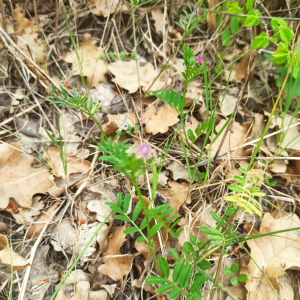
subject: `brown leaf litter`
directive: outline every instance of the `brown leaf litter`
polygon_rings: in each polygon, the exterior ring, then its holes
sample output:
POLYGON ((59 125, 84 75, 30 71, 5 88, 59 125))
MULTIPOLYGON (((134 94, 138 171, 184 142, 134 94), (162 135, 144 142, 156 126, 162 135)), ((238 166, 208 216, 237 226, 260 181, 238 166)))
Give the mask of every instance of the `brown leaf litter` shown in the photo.
POLYGON ((96 46, 96 41, 91 39, 91 34, 84 34, 84 38, 82 44, 78 48, 78 52, 80 60, 79 62, 75 50, 66 54, 63 58, 67 63, 72 63, 72 69, 71 76, 77 75, 81 75, 86 76, 86 83, 89 88, 97 87, 100 82, 106 82, 105 74, 107 73, 108 69, 108 63, 101 59, 101 55, 105 55, 104 49, 96 46))
POLYGON ((119 12, 121 12, 120 13, 128 10, 126 4, 125 6, 124 1, 121 0, 121 4, 119 0, 97 0, 95 1, 90 1, 90 8, 93 14, 100 16, 107 17, 111 14, 113 14, 119 12))
POLYGON ((143 66, 139 66, 137 72, 137 64, 135 60, 127 61, 118 60, 118 61, 112 63, 108 66, 108 70, 116 77, 112 81, 122 88, 126 89, 130 94, 138 91, 139 87, 139 82, 144 91, 148 90, 148 88, 152 85, 151 89, 153 91, 164 87, 166 83, 165 81, 162 81, 162 76, 159 77, 153 85, 151 84, 156 78, 158 76, 159 72, 155 70, 153 65, 151 63, 147 63, 143 66))
POLYGON ((123 280, 123 277, 127 275, 130 272, 132 264, 132 259, 131 255, 127 254, 123 255, 120 252, 120 248, 125 241, 127 236, 123 232, 126 228, 126 223, 124 226, 116 227, 111 236, 109 240, 107 249, 103 255, 103 260, 104 264, 100 265, 97 271, 102 274, 111 277, 115 281, 123 280))
POLYGON ((167 105, 163 105, 158 108, 153 105, 145 111, 142 116, 143 117, 142 122, 146 125, 145 129, 146 133, 151 133, 155 135, 158 133, 164 133, 168 131, 169 127, 174 125, 178 123, 179 121, 178 114, 171 106, 167 105))
MULTIPOLYGON (((290 269, 299 270, 300 266, 300 239, 298 231, 290 231, 282 234, 266 236, 247 241, 247 243, 251 250, 251 255, 252 259, 246 267, 241 271, 248 276, 248 280, 246 286, 249 292, 250 299, 263 299, 268 294, 270 298, 267 299, 275 299, 275 293, 270 288, 266 279, 261 283, 262 276, 261 269, 276 290, 277 288, 278 290, 280 277, 284 275, 286 270, 290 269)), ((253 229, 250 234, 262 234, 296 227, 300 220, 296 214, 290 215, 286 215, 278 219, 274 219, 271 214, 267 213, 264 216, 260 226, 259 232, 257 232, 253 229)))

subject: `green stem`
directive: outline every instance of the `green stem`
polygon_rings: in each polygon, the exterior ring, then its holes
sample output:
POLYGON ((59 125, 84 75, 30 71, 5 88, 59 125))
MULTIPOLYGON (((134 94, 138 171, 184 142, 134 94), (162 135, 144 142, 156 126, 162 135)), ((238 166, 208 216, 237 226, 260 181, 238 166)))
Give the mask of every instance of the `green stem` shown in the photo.
POLYGON ((132 182, 136 190, 140 200, 142 204, 142 206, 146 220, 147 226, 147 232, 148 246, 151 252, 151 254, 155 263, 155 264, 159 270, 159 264, 154 251, 153 248, 154 243, 151 236, 150 235, 150 227, 149 214, 149 210, 144 202, 143 197, 139 188, 138 184, 137 184, 135 179, 132 179, 132 182))
POLYGON ((80 260, 82 256, 90 245, 99 232, 103 226, 108 220, 109 219, 113 212, 111 212, 100 225, 88 242, 78 256, 61 281, 58 285, 55 291, 51 297, 50 300, 54 300, 56 296, 60 290, 63 284, 79 261, 80 260))
POLYGON ((102 127, 99 123, 95 118, 94 115, 89 113, 88 116, 89 114, 89 116, 95 123, 103 135, 106 140, 107 140, 107 137, 105 133, 102 128, 102 127))

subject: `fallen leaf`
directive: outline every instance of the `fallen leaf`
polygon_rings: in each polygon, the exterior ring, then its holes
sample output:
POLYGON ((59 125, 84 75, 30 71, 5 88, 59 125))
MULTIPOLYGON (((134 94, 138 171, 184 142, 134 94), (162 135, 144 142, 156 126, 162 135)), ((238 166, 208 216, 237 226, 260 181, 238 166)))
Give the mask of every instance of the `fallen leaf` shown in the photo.
MULTIPOLYGON (((248 75, 249 67, 250 60, 252 56, 252 52, 250 52, 242 56, 238 63, 235 63, 230 74, 230 71, 231 70, 225 70, 224 73, 224 77, 227 81, 229 76, 230 75, 229 81, 234 82, 240 82, 244 79, 246 79, 248 75)), ((248 48, 245 47, 244 52, 248 51, 248 48)))
MULTIPOLYGON (((247 137, 249 136, 250 132, 249 133, 250 124, 248 123, 243 123, 241 126, 239 122, 234 122, 231 131, 228 132, 224 141, 220 149, 220 153, 226 152, 227 151, 244 143, 247 137)), ((226 127, 217 139, 213 144, 211 148, 211 156, 215 155, 218 150, 224 135, 226 131, 226 127)), ((222 119, 216 127, 216 132, 219 132, 222 128, 226 122, 226 120, 222 119)), ((233 151, 232 156, 235 156, 234 153, 233 151)))
MULTIPOLYGON (((266 300, 264 299, 273 300, 277 300, 279 299, 273 288, 265 278, 263 277, 257 278, 259 277, 254 277, 247 281, 246 286, 245 286, 248 291, 247 300, 266 300)), ((279 278, 279 294, 282 298, 280 299, 294 299, 294 295, 293 288, 286 282, 281 282, 281 278, 279 278)))
POLYGON ((15 33, 18 37, 17 41, 17 45, 30 57, 33 55, 36 63, 41 64, 45 59, 45 55, 44 46, 42 41, 39 37, 38 32, 38 27, 35 21, 27 19, 25 16, 25 12, 21 12, 21 8, 18 8, 12 11, 12 18, 14 21, 14 27, 15 33), (31 50, 31 53, 28 49, 28 45, 31 50))
MULTIPOLYGON (((87 174, 90 170, 91 163, 88 161, 81 158, 79 158, 75 156, 71 156, 67 155, 66 157, 67 167, 67 175, 69 183, 69 185, 73 184, 72 180, 70 180, 71 175, 76 173, 83 174, 87 174)), ((61 177, 66 180, 66 175, 64 170, 64 166, 61 159, 59 149, 58 149, 54 147, 50 147, 45 154, 45 156, 48 160, 48 164, 51 166, 52 172, 56 177, 61 177)))
MULTIPOLYGON (((279 134, 276 140, 276 148, 280 147, 284 149, 287 148, 287 149, 300 150, 300 127, 299 125, 288 129, 283 132, 279 134)), ((270 128, 275 128, 282 129, 295 124, 297 123, 297 119, 292 117, 292 115, 286 114, 283 121, 281 117, 274 117, 271 119, 270 128)), ((271 149, 274 150, 276 149, 271 149)))
POLYGON ((50 173, 47 167, 34 168, 33 165, 35 160, 34 156, 21 152, 22 146, 20 143, 14 143, 10 144, 0 144, 0 183, 1 181, 0 192, 1 196, 0 208, 5 209, 9 202, 9 198, 14 198, 19 205, 23 207, 31 207, 33 195, 39 193, 46 193, 54 185, 49 179, 50 173))
POLYGON ((63 139, 67 141, 65 144, 66 150, 65 150, 68 155, 73 156, 77 155, 81 151, 77 149, 80 145, 81 138, 77 133, 76 126, 75 128, 75 123, 79 121, 78 115, 73 114, 75 113, 68 112, 64 112, 59 118, 59 125, 61 129, 61 135, 63 139))
POLYGON ((207 15, 206 18, 207 24, 209 31, 214 32, 217 28, 217 18, 215 13, 214 12, 210 12, 214 9, 219 5, 219 1, 217 0, 208 0, 208 6, 210 11, 207 15))
POLYGON ((170 187, 171 191, 167 189, 157 188, 159 192, 168 198, 168 202, 170 203, 170 207, 175 209, 172 213, 167 216, 171 216, 170 217, 176 214, 179 210, 182 205, 186 202, 187 204, 190 203, 191 199, 189 195, 189 183, 185 182, 181 183, 181 184, 174 181, 169 181, 168 183, 170 187))
MULTIPOLYGON (((30 272, 30 276, 28 280, 27 285, 26 293, 23 299, 43 300, 47 297, 45 295, 51 286, 55 285, 59 280, 59 274, 55 267, 58 262, 48 262, 49 254, 48 254, 50 247, 49 245, 40 245, 37 249, 34 257, 33 264, 34 268, 31 268, 30 272), (38 288, 35 287, 40 284, 38 288)), ((20 274, 22 277, 25 275, 26 269, 20 274)))
POLYGON ((102 128, 106 135, 109 136, 116 134, 116 131, 121 127, 130 125, 133 129, 138 122, 138 120, 136 116, 133 112, 126 112, 128 113, 118 114, 107 114, 108 122, 102 125, 102 128))
MULTIPOLYGON (((92 13, 99 16, 108 17, 109 15, 119 11, 120 12, 126 11, 128 10, 126 5, 124 3, 122 6, 119 2, 119 0, 100 0, 96 1, 91 1, 91 9, 92 13)), ((122 1, 121 1, 122 3, 124 2, 122 1)))
POLYGON ((16 270, 22 270, 26 268, 29 264, 29 261, 25 259, 18 254, 14 252, 10 246, 9 247, 8 241, 6 236, 2 234, 0 234, 0 261, 7 267, 5 268, 11 269, 11 262, 13 262, 13 269, 16 270))
POLYGON ((27 233, 27 237, 30 238, 34 236, 39 236, 45 225, 47 221, 49 221, 51 218, 52 213, 53 213, 60 204, 59 202, 56 202, 46 210, 45 210, 35 219, 33 223, 29 225, 27 233))
POLYGON ((80 269, 75 269, 77 270, 73 270, 67 278, 64 283, 65 285, 72 284, 76 284, 81 281, 86 281, 90 282, 92 280, 92 276, 89 274, 80 269))
POLYGON ((111 277, 115 281, 123 280, 123 277, 127 275, 130 272, 132 264, 132 259, 131 255, 122 255, 120 252, 120 248, 126 239, 126 234, 122 233, 126 228, 126 224, 123 226, 117 227, 112 234, 109 240, 107 249, 103 255, 103 260, 104 264, 100 265, 97 271, 102 274, 111 277))
POLYGON ((105 75, 107 73, 107 69, 108 63, 101 59, 101 55, 105 55, 104 49, 96 46, 96 41, 90 40, 91 34, 84 34, 84 39, 82 45, 78 47, 78 51, 80 58, 80 62, 78 62, 77 55, 75 51, 70 52, 62 58, 68 63, 72 63, 72 76, 75 75, 82 75, 87 77, 86 83, 89 88, 97 87, 100 82, 106 82, 105 75))
POLYGON ((157 33, 163 33, 164 29, 164 26, 168 23, 166 22, 168 21, 164 22, 164 13, 159 9, 154 9, 156 10, 151 10, 151 12, 152 18, 151 18, 154 22, 154 26, 157 33))
POLYGON ((172 161, 171 163, 166 166, 166 169, 170 171, 172 175, 172 177, 176 182, 178 179, 182 179, 188 181, 189 181, 189 173, 186 167, 181 165, 175 161, 172 161))
POLYGON ((56 300, 107 300, 108 296, 107 290, 103 289, 95 291, 91 291, 90 284, 88 281, 81 281, 77 283, 75 288, 74 295, 70 298, 67 297, 63 289, 60 289, 55 299, 56 300))
POLYGON ((142 122, 146 125, 145 129, 146 133, 152 133, 154 136, 158 133, 164 133, 168 131, 169 127, 175 125, 179 121, 178 117, 178 113, 170 106, 166 104, 158 108, 158 109, 153 105, 143 113, 142 118, 142 122))
POLYGON ((236 106, 237 100, 237 98, 230 95, 226 94, 223 100, 223 95, 219 97, 219 100, 220 110, 223 115, 227 116, 231 115, 234 111, 236 106))
MULTIPOLYGON (((274 235, 262 237, 247 241, 247 243, 251 250, 251 255, 252 259, 242 272, 246 274, 251 282, 255 282, 257 278, 261 278, 262 275, 260 270, 263 269, 266 276, 272 283, 276 290, 278 286, 277 280, 280 276, 284 275, 286 270, 290 269, 294 269, 298 270, 300 267, 300 240, 299 231, 290 231, 284 233, 283 237, 274 236, 274 235)), ((296 227, 295 224, 299 224, 299 217, 295 214, 278 219, 274 219, 270 213, 266 213, 261 223, 259 232, 254 232, 254 234, 262 234, 296 227)))
MULTIPOLYGON (((107 200, 92 200, 88 202, 87 207, 89 211, 94 212, 97 214, 96 217, 97 219, 100 223, 104 221, 106 217, 110 214, 111 210, 108 205, 105 204, 105 202, 111 202, 106 199, 107 200)), ((111 224, 112 223, 114 219, 112 215, 108 220, 111 224)))
POLYGON ((4 222, 0 222, 0 232, 2 233, 6 233, 10 232, 10 230, 4 222))
MULTIPOLYGON (((148 89, 159 73, 155 70, 153 65, 150 62, 143 66, 139 66, 139 76, 138 78, 136 60, 126 61, 119 60, 109 65, 108 69, 115 77, 112 81, 122 88, 126 89, 130 94, 136 92, 139 88, 139 78, 140 80, 140 84, 145 90, 149 90, 148 89)), ((159 89, 164 87, 165 83, 164 81, 161 81, 161 77, 156 80, 156 81, 151 88, 152 91, 159 89)))

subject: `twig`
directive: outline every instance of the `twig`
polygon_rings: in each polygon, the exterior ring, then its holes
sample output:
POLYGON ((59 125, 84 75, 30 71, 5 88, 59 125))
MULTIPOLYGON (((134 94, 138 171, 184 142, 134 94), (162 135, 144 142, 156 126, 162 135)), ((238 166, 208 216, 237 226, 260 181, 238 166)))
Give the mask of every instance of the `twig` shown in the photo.
POLYGON ((52 214, 49 220, 47 221, 38 237, 31 250, 31 253, 29 261, 30 265, 28 266, 27 267, 25 275, 23 280, 21 289, 19 295, 18 300, 23 300, 27 284, 28 281, 31 268, 31 266, 33 263, 34 257, 37 249, 41 241, 46 230, 52 219, 56 214, 62 206, 66 200, 63 200, 63 201, 56 209, 52 214))

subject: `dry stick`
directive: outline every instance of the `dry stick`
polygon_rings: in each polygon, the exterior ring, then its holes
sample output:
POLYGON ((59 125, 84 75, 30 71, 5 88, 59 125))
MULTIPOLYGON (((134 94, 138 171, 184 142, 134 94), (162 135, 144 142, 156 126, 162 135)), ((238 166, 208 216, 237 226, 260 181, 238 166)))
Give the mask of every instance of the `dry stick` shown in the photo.
MULTIPOLYGON (((257 138, 259 139, 256 139, 241 145, 233 148, 228 151, 222 153, 218 155, 217 159, 213 158, 209 161, 212 162, 221 158, 229 153, 234 151, 235 150, 242 148, 246 146, 253 145, 261 140, 261 138, 257 138)), ((300 125, 300 122, 298 122, 294 124, 290 126, 289 126, 264 136, 263 139, 265 139, 272 136, 296 126, 300 125)), ((207 165, 208 159, 206 159, 199 164, 199 166, 207 165)))
POLYGON ((255 67, 257 60, 257 54, 256 52, 254 59, 247 77, 245 82, 239 95, 237 102, 235 106, 235 111, 234 116, 233 116, 224 133, 223 137, 216 153, 213 159, 215 161, 218 156, 222 146, 226 138, 229 131, 230 130, 231 130, 234 123, 235 115, 236 115, 238 106, 244 94, 249 81, 249 79, 255 67))
MULTIPOLYGON (((1 123, 0 122, 0 127, 2 127, 8 123, 12 122, 16 116, 17 117, 18 117, 32 110, 38 106, 38 104, 36 104, 26 109, 19 113, 14 116, 7 119, 1 123)), ((0 132, 0 136, 2 133, 3 132, 0 132)))
POLYGON ((66 200, 63 200, 63 201, 59 206, 52 214, 49 220, 47 221, 38 237, 32 248, 30 257, 29 261, 30 265, 28 266, 27 267, 25 275, 23 280, 21 289, 19 295, 18 300, 23 300, 26 289, 27 283, 28 281, 31 268, 31 266, 33 263, 34 257, 37 249, 49 224, 50 224, 52 219, 56 214, 59 210, 64 204, 66 200))
POLYGON ((58 29, 59 21, 59 0, 55 0, 55 44, 54 42, 55 46, 57 46, 58 29))
MULTIPOLYGON (((36 70, 50 82, 52 83, 55 88, 59 91, 60 89, 56 82, 52 80, 52 79, 48 74, 44 72, 44 70, 37 65, 32 59, 19 48, 16 44, 7 34, 3 29, 4 28, 0 27, 0 34, 5 37, 12 46, 11 48, 6 42, 5 42, 6 46, 10 52, 11 51, 13 55, 14 53, 15 52, 11 49, 14 49, 29 62, 30 62, 31 66, 32 64, 36 70)), ((47 87, 47 84, 43 83, 46 87, 47 87)), ((70 95, 71 95, 67 90, 66 92, 70 95)), ((2 40, 5 41, 3 38, 2 40)))
POLYGON ((0 4, 2 16, 2 21, 4 30, 7 31, 6 23, 5 14, 3 0, 0 0, 0 4))

